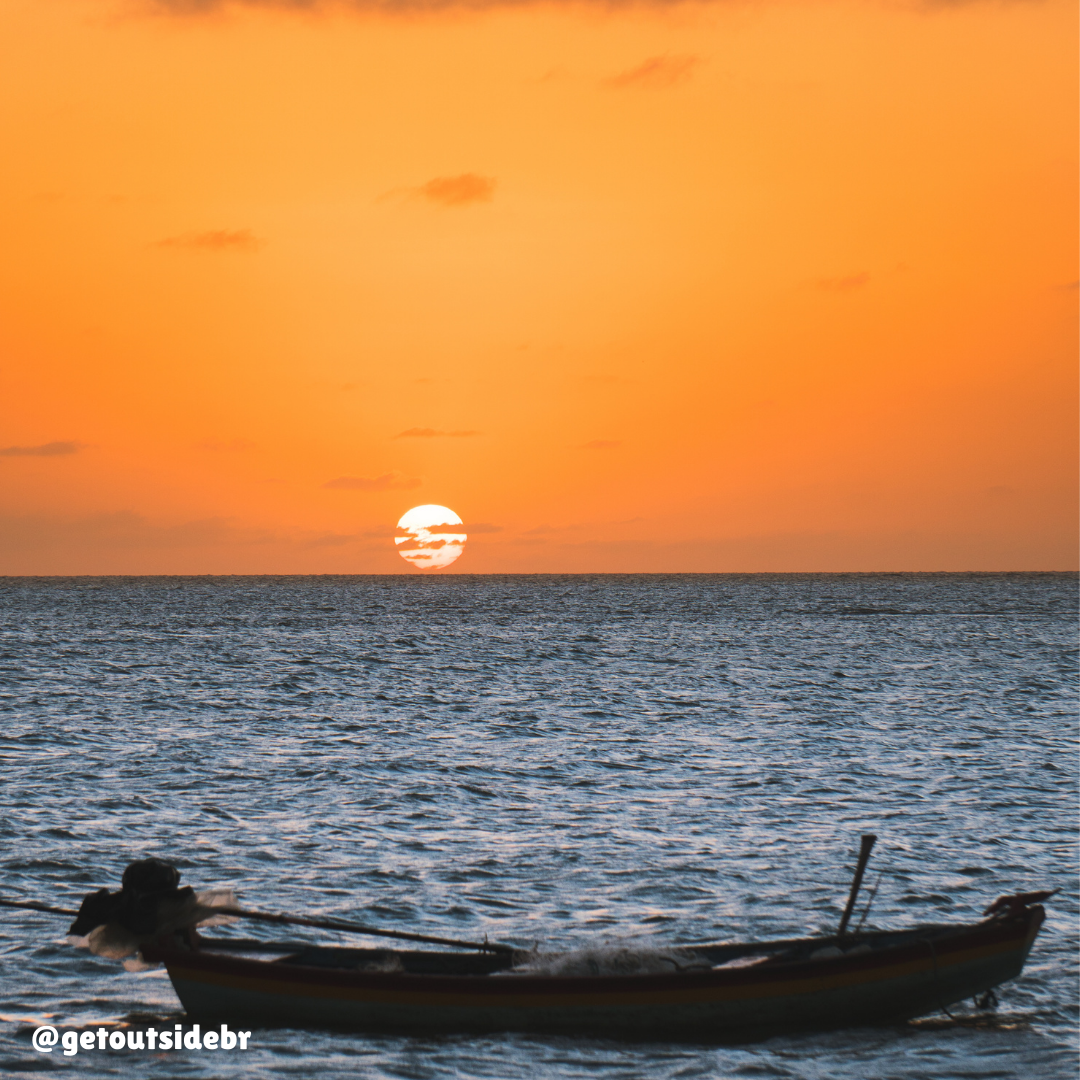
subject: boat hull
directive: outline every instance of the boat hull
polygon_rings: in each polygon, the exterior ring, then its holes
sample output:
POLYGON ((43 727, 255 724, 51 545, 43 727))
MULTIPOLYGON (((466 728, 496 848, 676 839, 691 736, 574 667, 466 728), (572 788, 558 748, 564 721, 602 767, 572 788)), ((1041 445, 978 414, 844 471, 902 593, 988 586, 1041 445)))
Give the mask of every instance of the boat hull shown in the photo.
POLYGON ((1018 917, 922 938, 908 934, 900 944, 855 955, 656 975, 561 977, 510 974, 434 975, 347 970, 247 959, 206 951, 163 951, 147 957, 163 960, 181 1002, 193 1019, 238 1020, 263 1025, 334 1027, 372 1031, 539 1032, 645 1038, 739 1039, 769 1032, 886 1023, 910 1019, 976 995, 1019 975, 1043 918, 1043 909, 1034 906, 1018 917))

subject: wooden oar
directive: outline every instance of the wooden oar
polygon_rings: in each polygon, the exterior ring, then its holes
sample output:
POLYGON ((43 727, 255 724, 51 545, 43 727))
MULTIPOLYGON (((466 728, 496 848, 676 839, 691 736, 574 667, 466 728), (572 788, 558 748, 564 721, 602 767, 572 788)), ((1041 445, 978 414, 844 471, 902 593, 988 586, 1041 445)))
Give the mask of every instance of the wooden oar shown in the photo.
MULTIPOLYGON (((497 943, 467 941, 372 927, 363 924, 334 919, 319 919, 270 913, 232 907, 216 907, 211 909, 216 914, 223 914, 265 922, 341 931, 424 943, 457 947, 508 955, 512 955, 516 951, 513 946, 497 943)), ((13 901, 0 898, 0 906, 32 910, 74 917, 78 915, 77 911, 32 901, 13 901)))
POLYGON ((865 870, 873 847, 877 837, 872 834, 866 834, 861 837, 861 847, 854 879, 851 888, 847 904, 842 916, 837 934, 837 939, 843 936, 854 909, 865 870))

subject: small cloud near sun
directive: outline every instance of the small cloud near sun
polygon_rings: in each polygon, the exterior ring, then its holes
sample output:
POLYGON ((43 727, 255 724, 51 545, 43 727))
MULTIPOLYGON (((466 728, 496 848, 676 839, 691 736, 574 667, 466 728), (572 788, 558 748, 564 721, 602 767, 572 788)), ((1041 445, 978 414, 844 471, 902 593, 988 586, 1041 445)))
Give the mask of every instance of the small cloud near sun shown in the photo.
POLYGON ((870 272, 862 271, 857 273, 842 276, 818 279, 815 283, 816 287, 823 291, 838 293, 854 291, 866 285, 870 279, 870 272))
POLYGON ((346 490, 352 490, 374 492, 409 489, 419 487, 422 481, 417 478, 406 478, 397 473, 388 473, 374 478, 353 477, 345 476, 331 480, 322 485, 325 489, 346 490))
MULTIPOLYGON (((468 534, 493 534, 503 532, 503 527, 490 523, 464 523, 460 521, 429 523, 429 528, 448 528, 457 529, 468 534)), ((412 532, 408 529, 400 526, 393 530, 377 530, 363 534, 367 536, 376 537, 383 536, 408 537, 412 532)))
POLYGON ((50 457, 74 454, 83 448, 83 444, 72 441, 55 441, 49 443, 33 446, 11 446, 0 448, 0 456, 9 457, 50 457))
POLYGON ((605 80, 606 85, 613 88, 665 89, 681 84, 689 79, 695 67, 701 63, 701 58, 693 55, 662 55, 646 59, 637 66, 605 80))
POLYGON ((400 432, 393 438, 432 438, 441 437, 460 438, 476 436, 482 433, 475 430, 466 430, 444 431, 431 428, 421 428, 417 427, 400 432))
POLYGON ((183 234, 158 241, 153 245, 160 248, 197 250, 211 252, 252 252, 258 249, 262 243, 248 228, 239 230, 213 230, 183 234))
POLYGON ((429 201, 445 207, 460 207, 475 203, 492 201, 496 185, 495 179, 470 173, 449 177, 436 177, 415 190, 415 194, 429 201))
POLYGON ((621 442, 617 440, 601 440, 592 440, 583 444, 581 448, 597 450, 612 449, 620 446, 621 442))
POLYGON ((547 524, 542 524, 531 529, 525 531, 525 536, 538 536, 571 531, 580 530, 583 526, 579 524, 575 524, 560 526, 551 526, 547 524))

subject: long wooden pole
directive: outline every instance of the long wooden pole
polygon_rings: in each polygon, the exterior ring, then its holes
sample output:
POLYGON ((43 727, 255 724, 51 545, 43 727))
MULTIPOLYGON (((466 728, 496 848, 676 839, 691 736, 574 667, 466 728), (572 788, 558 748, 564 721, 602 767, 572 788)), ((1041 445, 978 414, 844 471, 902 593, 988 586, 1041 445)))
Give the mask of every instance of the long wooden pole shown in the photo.
POLYGON ((875 834, 862 835, 860 852, 857 867, 847 903, 841 919, 837 935, 838 939, 844 935, 854 909, 865 871, 873 847, 877 838, 875 834))
MULTIPOLYGON (((334 919, 318 919, 257 911, 232 907, 216 907, 211 909, 214 914, 221 914, 278 924, 302 926, 397 939, 429 944, 436 944, 509 955, 517 951, 512 946, 499 943, 475 942, 372 927, 363 924, 334 919)), ((0 898, 0 906, 38 911, 75 917, 79 912, 69 909, 56 907, 33 901, 13 901, 0 898)))
POLYGON ((278 924, 302 926, 384 937, 430 944, 435 944, 510 955, 518 951, 512 946, 500 943, 476 942, 371 927, 363 924, 334 919, 317 919, 229 907, 216 907, 210 910, 215 914, 233 915, 237 917, 278 924))
POLYGON ((39 911, 74 917, 78 915, 78 912, 74 910, 52 906, 37 902, 31 901, 11 901, 0 898, 0 906, 39 911))

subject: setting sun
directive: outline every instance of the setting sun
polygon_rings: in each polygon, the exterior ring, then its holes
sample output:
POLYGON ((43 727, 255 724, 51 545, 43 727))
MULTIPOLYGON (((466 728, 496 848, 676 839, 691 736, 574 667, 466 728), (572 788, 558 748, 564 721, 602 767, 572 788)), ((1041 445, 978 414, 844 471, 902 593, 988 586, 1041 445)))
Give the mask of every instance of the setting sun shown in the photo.
POLYGON ((442 569, 456 561, 463 552, 467 536, 464 532, 451 527, 463 525, 462 520, 455 512, 444 506, 433 504, 428 504, 415 507, 405 513, 398 522, 399 535, 395 537, 398 553, 411 565, 421 570, 442 569))

